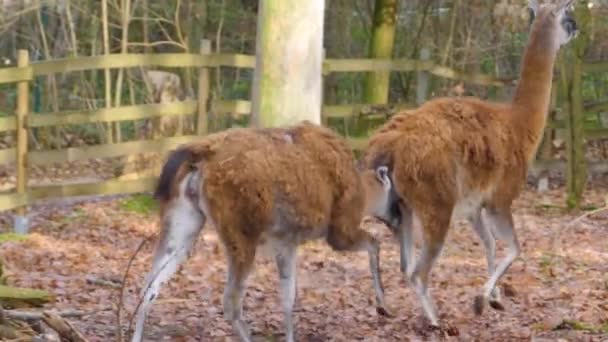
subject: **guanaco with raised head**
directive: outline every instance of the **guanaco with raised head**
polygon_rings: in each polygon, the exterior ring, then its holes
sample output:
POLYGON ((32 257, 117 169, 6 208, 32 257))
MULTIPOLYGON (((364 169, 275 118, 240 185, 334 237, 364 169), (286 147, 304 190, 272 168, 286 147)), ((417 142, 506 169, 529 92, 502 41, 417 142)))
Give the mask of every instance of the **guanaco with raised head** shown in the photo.
POLYGON ((490 277, 479 296, 475 296, 474 307, 477 314, 481 314, 486 304, 498 310, 504 310, 496 284, 520 253, 520 246, 513 226, 512 203, 519 195, 525 182, 529 162, 533 159, 544 129, 549 105, 554 64, 559 48, 576 36, 577 28, 572 11, 573 0, 561 1, 556 4, 542 4, 532 0, 528 3, 534 18, 521 66, 520 79, 511 103, 493 103, 470 97, 456 98, 440 98, 429 101, 418 108, 397 114, 375 132, 370 139, 363 158, 364 163, 370 170, 380 165, 386 165, 396 193, 389 206, 393 208, 393 221, 401 223, 393 230, 400 244, 402 270, 414 288, 431 325, 439 326, 438 316, 428 288, 430 271, 441 251, 452 220, 456 217, 467 217, 484 244, 490 277), (413 221, 419 221, 422 231, 421 253, 416 263, 412 235, 413 221), (495 236, 506 242, 508 250, 504 259, 495 265, 495 236), (483 208, 494 229, 481 220, 483 208))
POLYGON ((359 173, 353 153, 343 139, 329 129, 307 122, 287 127, 266 129, 239 128, 209 135, 199 140, 182 146, 170 154, 162 169, 155 195, 160 202, 161 234, 154 255, 152 268, 147 277, 146 285, 142 290, 143 301, 138 312, 133 341, 141 341, 146 316, 154 299, 158 296, 161 284, 167 281, 191 252, 194 243, 207 221, 214 226, 225 249, 228 263, 228 271, 223 298, 224 315, 232 324, 235 333, 242 341, 250 341, 250 334, 242 316, 242 301, 245 290, 245 282, 254 265, 254 258, 259 248, 264 246, 272 252, 278 269, 281 297, 287 341, 295 341, 295 332, 292 312, 296 294, 296 248, 303 242, 314 239, 325 239, 335 251, 368 251, 377 309, 380 314, 386 314, 379 264, 379 245, 371 235, 359 227, 365 214, 382 218, 388 217, 386 211, 391 185, 385 166, 359 173))

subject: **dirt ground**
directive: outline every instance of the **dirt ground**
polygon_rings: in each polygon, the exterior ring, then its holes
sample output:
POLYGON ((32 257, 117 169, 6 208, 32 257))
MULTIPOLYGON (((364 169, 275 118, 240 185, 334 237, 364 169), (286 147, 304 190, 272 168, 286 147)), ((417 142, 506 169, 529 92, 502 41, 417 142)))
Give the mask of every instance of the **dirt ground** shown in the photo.
MULTIPOLYGON (((473 297, 478 294, 487 278, 484 252, 470 226, 464 222, 456 222, 451 231, 443 253, 433 271, 431 289, 443 322, 455 328, 450 336, 426 329, 421 308, 414 293, 399 272, 398 249, 386 228, 373 224, 366 225, 382 242, 381 264, 387 299, 394 318, 378 317, 373 306, 373 294, 366 253, 334 253, 322 242, 309 243, 300 249, 298 267, 298 296, 296 306, 297 337, 299 341, 415 341, 438 340, 467 341, 608 341, 608 212, 592 215, 568 226, 581 212, 569 212, 564 209, 564 188, 539 194, 528 189, 517 202, 515 210, 516 228, 523 251, 500 283, 506 291, 504 313, 487 308, 482 316, 476 317, 472 309, 473 297)), ((148 212, 123 198, 108 199, 34 208, 32 214, 32 232, 25 241, 2 243, 0 253, 11 285, 46 289, 56 295, 56 302, 47 306, 56 310, 77 309, 89 312, 87 316, 69 320, 92 341, 116 341, 117 329, 116 308, 119 302, 120 286, 107 286, 120 282, 129 260, 143 239, 158 230, 156 212, 148 212)), ((208 227, 197 244, 195 253, 178 274, 164 287, 147 320, 146 339, 152 341, 226 341, 232 338, 230 325, 223 318, 221 299, 226 268, 222 249, 212 228, 208 227)), ((260 258, 250 280, 244 304, 245 317, 258 341, 283 341, 282 315, 277 290, 278 277, 272 261, 260 258)), ((153 243, 146 245, 135 259, 125 288, 121 324, 125 332, 151 259, 153 243)), ((598 207, 606 206, 608 188, 602 187, 587 191, 586 205, 598 207)), ((0 216, 0 224, 6 232, 11 225, 9 216, 0 216)), ((499 243, 499 257, 503 256, 503 245, 499 243)))

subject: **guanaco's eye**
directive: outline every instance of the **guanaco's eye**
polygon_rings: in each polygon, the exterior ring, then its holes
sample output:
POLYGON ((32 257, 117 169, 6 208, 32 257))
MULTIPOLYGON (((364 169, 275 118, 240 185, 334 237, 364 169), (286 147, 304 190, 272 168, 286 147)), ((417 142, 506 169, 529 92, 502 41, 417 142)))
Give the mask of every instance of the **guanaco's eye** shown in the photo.
POLYGON ((562 21, 562 25, 563 27, 569 35, 570 35, 577 31, 578 28, 577 25, 576 21, 569 16, 565 16, 563 20, 562 21))

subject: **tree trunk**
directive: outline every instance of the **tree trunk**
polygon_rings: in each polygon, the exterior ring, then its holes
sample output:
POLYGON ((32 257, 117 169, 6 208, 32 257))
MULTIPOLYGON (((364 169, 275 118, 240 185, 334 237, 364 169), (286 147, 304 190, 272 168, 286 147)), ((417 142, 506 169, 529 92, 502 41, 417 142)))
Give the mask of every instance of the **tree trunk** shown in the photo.
POLYGON ((252 93, 252 125, 259 127, 269 127, 296 123, 304 119, 320 125, 321 119, 323 29, 325 0, 261 0, 259 7, 256 49, 257 58, 252 93))
MULTIPOLYGON (((374 17, 371 42, 369 49, 369 58, 391 58, 393 49, 398 5, 398 0, 376 0, 375 3, 374 17)), ((389 70, 381 72, 368 73, 365 84, 365 102, 373 104, 384 104, 388 102, 390 74, 389 70)))
POLYGON ((590 13, 587 0, 577 2, 576 11, 576 16, 580 29, 579 35, 570 48, 572 61, 571 65, 572 71, 572 76, 570 90, 570 109, 568 117, 568 141, 567 145, 568 157, 568 167, 567 188, 568 192, 567 203, 568 207, 579 207, 587 180, 587 172, 585 156, 585 143, 584 120, 585 116, 583 99, 582 84, 582 73, 583 59, 589 43, 589 34, 588 32, 590 13))

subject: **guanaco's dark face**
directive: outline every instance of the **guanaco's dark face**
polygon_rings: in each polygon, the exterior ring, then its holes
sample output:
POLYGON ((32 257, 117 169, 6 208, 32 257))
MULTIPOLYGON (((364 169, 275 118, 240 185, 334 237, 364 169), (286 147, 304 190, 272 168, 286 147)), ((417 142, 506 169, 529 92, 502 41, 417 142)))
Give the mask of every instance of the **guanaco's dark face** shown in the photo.
POLYGON ((546 25, 551 25, 555 27, 557 47, 560 47, 566 44, 574 38, 575 38, 578 33, 578 27, 574 17, 573 8, 575 0, 565 0, 559 1, 555 4, 548 4, 540 5, 538 0, 529 0, 529 7, 531 14, 532 20, 544 21, 546 25))
POLYGON ((559 20, 560 26, 561 28, 558 40, 559 40, 560 46, 565 44, 574 38, 575 38, 578 33, 578 29, 577 24, 575 20, 573 10, 569 5, 561 14, 561 18, 559 20))
POLYGON ((400 224, 401 220, 401 214, 399 210, 399 204, 393 188, 393 184, 387 166, 381 166, 373 170, 367 170, 363 171, 362 176, 366 199, 365 200, 366 205, 364 215, 375 217, 386 224, 392 230, 396 230, 400 224))

